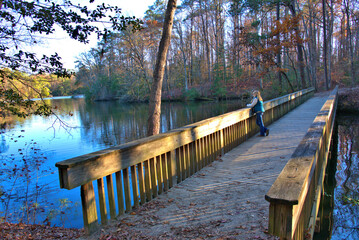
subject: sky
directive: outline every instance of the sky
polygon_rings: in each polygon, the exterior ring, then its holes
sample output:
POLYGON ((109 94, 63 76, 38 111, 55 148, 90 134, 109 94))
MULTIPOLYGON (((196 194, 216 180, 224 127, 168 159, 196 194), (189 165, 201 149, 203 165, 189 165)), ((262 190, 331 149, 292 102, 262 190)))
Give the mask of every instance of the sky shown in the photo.
MULTIPOLYGON (((72 39, 65 33, 60 30, 46 39, 44 39, 40 46, 34 46, 31 50, 35 52, 40 56, 43 54, 51 55, 57 52, 62 59, 65 68, 75 70, 75 65, 76 57, 82 53, 88 51, 97 44, 97 40, 95 35, 93 35, 89 44, 84 44, 79 42, 72 39)), ((135 16, 138 18, 142 18, 145 12, 156 0, 95 0, 94 4, 98 5, 102 3, 109 4, 113 6, 117 6, 122 9, 122 13, 126 16, 135 16)))

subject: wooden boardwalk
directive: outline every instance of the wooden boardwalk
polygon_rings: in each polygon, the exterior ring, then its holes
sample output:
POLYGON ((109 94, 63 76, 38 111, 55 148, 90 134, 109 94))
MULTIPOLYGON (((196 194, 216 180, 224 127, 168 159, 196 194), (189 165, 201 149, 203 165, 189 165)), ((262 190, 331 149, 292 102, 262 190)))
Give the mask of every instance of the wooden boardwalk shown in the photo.
POLYGON ((267 137, 254 136, 198 172, 150 202, 143 205, 130 214, 124 214, 91 236, 82 239, 217 239, 277 239, 267 234, 269 203, 263 198, 283 168, 305 134, 326 100, 330 92, 324 94, 316 95, 312 98, 269 126, 271 134, 267 137))

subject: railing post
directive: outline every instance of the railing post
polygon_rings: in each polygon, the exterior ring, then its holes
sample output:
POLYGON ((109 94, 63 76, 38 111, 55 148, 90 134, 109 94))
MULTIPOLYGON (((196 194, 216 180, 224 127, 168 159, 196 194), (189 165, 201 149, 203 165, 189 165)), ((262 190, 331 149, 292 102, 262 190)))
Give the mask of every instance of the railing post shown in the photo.
POLYGON ((116 183, 117 197, 118 205, 119 215, 123 214, 125 211, 124 205, 123 188, 122 173, 123 172, 119 171, 115 173, 116 179, 116 183))
POLYGON ((169 155, 170 159, 169 160, 170 163, 169 172, 170 187, 172 187, 177 183, 176 174, 176 163, 175 150, 171 150, 169 155))
POLYGON ((140 162, 142 163, 139 163, 138 168, 139 188, 140 192, 140 204, 143 205, 146 201, 146 192, 145 181, 146 183, 143 170, 144 172, 144 162, 140 162))
POLYGON ((139 206, 139 199, 138 182, 138 178, 136 169, 136 165, 132 166, 131 167, 131 175, 132 185, 132 189, 134 204, 134 208, 138 208, 139 206))
POLYGON ((224 154, 224 138, 223 129, 221 129, 220 132, 220 141, 221 155, 222 157, 224 154))
POLYGON ((147 201, 153 200, 152 199, 152 188, 150 172, 151 167, 150 166, 150 162, 151 161, 147 160, 144 162, 145 172, 145 188, 147 201))
POLYGON ((107 215, 106 200, 104 187, 104 183, 103 178, 101 178, 97 180, 98 191, 99 197, 99 201, 101 217, 101 224, 103 225, 107 224, 107 215))
POLYGON ((86 233, 89 234, 93 233, 97 228, 98 226, 98 222, 96 206, 94 189, 93 186, 92 182, 89 182, 81 186, 81 196, 83 215, 84 224, 84 228, 86 233))
POLYGON ((129 173, 128 168, 126 168, 122 170, 123 172, 124 191, 125 195, 125 205, 126 207, 125 212, 129 213, 132 209, 131 196, 130 182, 129 177, 129 173))
POLYGON ((111 219, 113 219, 117 216, 116 215, 115 198, 114 195, 113 180, 112 175, 107 175, 109 176, 106 176, 107 189, 109 202, 110 214, 111 219))
POLYGON ((293 228, 292 230, 293 210, 293 205, 287 205, 278 203, 270 202, 269 211, 269 222, 268 229, 269 233, 273 235, 278 236, 283 240, 292 239, 292 234, 293 228))

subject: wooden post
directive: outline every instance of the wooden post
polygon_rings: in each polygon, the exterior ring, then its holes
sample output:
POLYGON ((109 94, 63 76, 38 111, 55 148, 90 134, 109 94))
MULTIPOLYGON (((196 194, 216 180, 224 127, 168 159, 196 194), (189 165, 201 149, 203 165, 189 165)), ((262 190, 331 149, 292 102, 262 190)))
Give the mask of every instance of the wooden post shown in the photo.
POLYGON ((181 173, 181 177, 182 175, 181 179, 182 181, 186 179, 187 175, 186 177, 187 165, 187 157, 185 151, 185 146, 181 146, 179 151, 180 155, 180 159, 181 173))
POLYGON ((183 168, 183 166, 181 162, 181 154, 182 156, 181 151, 182 147, 175 149, 176 154, 175 155, 176 160, 175 160, 177 168, 176 166, 176 168, 177 182, 175 183, 179 183, 181 182, 183 178, 182 174, 183 168))
POLYGON ((118 205, 119 215, 123 214, 125 212, 124 205, 123 188, 122 174, 121 171, 119 171, 115 173, 116 179, 116 183, 117 195, 118 205))
POLYGON ((132 209, 130 189, 130 185, 129 174, 128 168, 124 168, 126 169, 123 169, 123 179, 124 183, 125 201, 126 211, 127 213, 131 211, 132 209))
POLYGON ((243 142, 247 140, 248 138, 248 125, 249 119, 245 119, 244 122, 244 130, 243 134, 244 132, 243 138, 243 142))
POLYGON ((281 239, 292 239, 292 232, 293 206, 278 203, 278 204, 270 202, 269 213, 269 225, 268 230, 270 234, 281 237, 281 239))
POLYGON ((189 144, 190 156, 190 175, 192 175, 196 172, 195 165, 196 158, 195 149, 195 141, 189 144))
POLYGON ((166 191, 168 191, 169 187, 168 172, 168 161, 167 154, 163 154, 161 155, 162 165, 162 176, 164 188, 163 190, 166 191))
POLYGON ((145 203, 146 202, 145 187, 144 170, 144 163, 142 162, 138 164, 138 174, 139 182, 140 198, 140 203, 141 205, 145 203))
POLYGON ((203 167, 207 166, 209 161, 208 162, 209 156, 208 140, 208 136, 205 136, 203 139, 203 146, 204 154, 203 167))
POLYGON ((190 148, 190 144, 187 144, 184 146, 185 150, 186 162, 186 171, 187 169, 186 173, 187 177, 190 177, 192 175, 191 172, 191 159, 190 148))
POLYGON ((109 176, 106 176, 107 187, 109 203, 110 211, 110 215, 111 219, 114 219, 116 216, 115 200, 114 193, 113 182, 112 175, 107 175, 109 176))
POLYGON ((84 227, 86 234, 90 234, 94 232, 97 228, 98 226, 98 222, 96 206, 94 190, 92 182, 90 182, 83 185, 81 185, 81 195, 82 207, 83 213, 84 227))
POLYGON ((103 178, 101 178, 97 180, 98 192, 99 197, 99 201, 101 217, 101 223, 102 225, 106 225, 108 221, 107 222, 107 217, 106 200, 104 188, 104 183, 103 178))
POLYGON ((206 149, 205 141, 205 137, 203 137, 200 139, 201 145, 201 149, 200 147, 202 155, 201 162, 201 168, 203 168, 207 165, 205 163, 206 157, 206 152, 205 147, 206 149))
POLYGON ((134 208, 138 208, 139 206, 139 200, 138 183, 137 172, 136 165, 132 166, 131 167, 131 173, 132 185, 132 189, 134 204, 134 208))
POLYGON ((150 161, 151 180, 152 186, 152 195, 154 198, 158 196, 157 181, 157 177, 156 162, 156 158, 152 158, 148 161, 150 161))
POLYGON ((169 186, 170 188, 174 186, 174 185, 177 181, 176 176, 176 162, 175 151, 173 150, 166 156, 169 157, 169 161, 168 162, 170 163, 169 172, 169 186))
POLYGON ((210 135, 210 139, 211 153, 211 162, 213 162, 214 161, 216 157, 215 142, 215 133, 214 133, 210 135))
POLYGON ((151 169, 150 165, 149 160, 146 160, 144 164, 145 168, 145 183, 146 195, 147 201, 153 200, 152 199, 152 188, 151 177, 151 173, 150 169, 151 169))
POLYGON ((220 144, 221 156, 225 155, 224 154, 224 142, 223 129, 221 129, 220 132, 220 144))
POLYGON ((214 133, 215 149, 215 158, 216 158, 221 154, 220 151, 220 139, 219 141, 220 137, 219 136, 220 132, 218 131, 214 133))
POLYGON ((162 168, 162 162, 161 155, 160 155, 156 157, 156 165, 157 173, 158 189, 158 193, 161 194, 162 194, 163 190, 163 185, 162 168))
POLYGON ((195 172, 199 171, 200 169, 200 162, 199 162, 201 157, 200 150, 199 140, 197 140, 193 143, 195 144, 194 148, 195 146, 195 172))
POLYGON ((198 139, 197 141, 197 145, 198 149, 197 148, 199 158, 198 159, 198 170, 202 169, 203 167, 203 155, 204 157, 203 148, 203 143, 202 139, 198 139))

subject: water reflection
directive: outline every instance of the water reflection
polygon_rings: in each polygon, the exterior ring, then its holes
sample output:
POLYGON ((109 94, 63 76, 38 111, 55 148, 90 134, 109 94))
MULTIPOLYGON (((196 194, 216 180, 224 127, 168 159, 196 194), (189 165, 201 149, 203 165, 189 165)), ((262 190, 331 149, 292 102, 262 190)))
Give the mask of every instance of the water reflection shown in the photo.
POLYGON ((339 115, 337 121, 338 135, 334 137, 337 142, 337 151, 333 153, 333 158, 328 167, 325 189, 325 195, 322 206, 324 212, 322 216, 321 233, 316 235, 314 239, 331 239, 335 240, 344 239, 350 240, 359 239, 359 159, 358 155, 359 149, 359 117, 351 115, 343 116, 339 115))
POLYGON ((359 116, 348 116, 339 118, 338 125, 338 135, 339 139, 338 144, 338 156, 336 178, 337 183, 334 192, 335 198, 333 219, 334 218, 332 239, 359 239, 359 202, 353 202, 359 199, 359 159, 358 155, 359 145, 359 116))
MULTIPOLYGON (((123 104, 119 102, 98 102, 91 104, 83 104, 79 110, 81 125, 81 137, 86 138, 93 142, 101 142, 107 146, 111 146, 121 144, 133 140, 145 137, 146 135, 148 111, 148 104, 123 104)), ((230 102, 204 102, 200 103, 196 102, 184 103, 179 102, 171 103, 163 103, 161 111, 161 132, 163 132, 214 116, 238 109, 241 105, 239 101, 232 101, 230 102)))
MULTIPOLYGON (((64 128, 64 124, 59 121, 55 116, 48 117, 32 116, 26 119, 13 118, 11 124, 1 131, 0 158, 0 203, 0 217, 6 216, 9 220, 14 222, 26 219, 32 223, 50 223, 57 226, 74 227, 83 227, 79 189, 63 190, 59 189, 58 174, 54 163, 67 159, 144 137, 146 133, 147 115, 148 109, 146 104, 124 104, 120 102, 101 102, 89 103, 82 99, 53 99, 45 101, 55 109, 57 117, 73 128, 64 128)), ((161 127, 161 133, 172 129, 240 108, 241 101, 228 101, 226 102, 198 102, 182 103, 178 102, 162 104, 161 127)))

